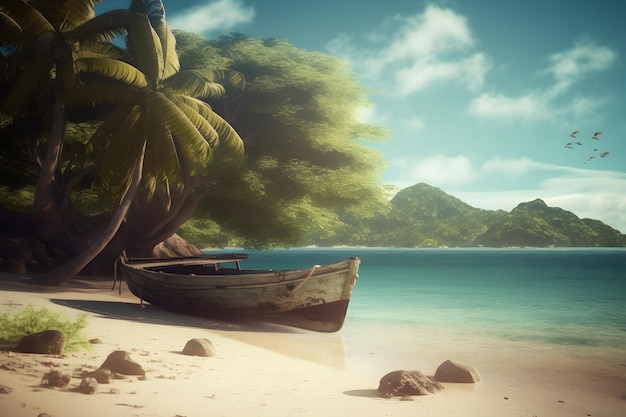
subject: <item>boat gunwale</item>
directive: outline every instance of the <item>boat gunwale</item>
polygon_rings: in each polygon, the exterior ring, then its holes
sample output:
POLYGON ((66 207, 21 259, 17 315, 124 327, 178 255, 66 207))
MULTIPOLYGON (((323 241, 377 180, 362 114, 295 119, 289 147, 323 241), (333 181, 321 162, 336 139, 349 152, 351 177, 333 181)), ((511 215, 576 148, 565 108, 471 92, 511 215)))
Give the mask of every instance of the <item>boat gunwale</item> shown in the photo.
MULTIPOLYGON (((308 279, 317 279, 344 273, 349 274, 351 267, 351 263, 355 261, 360 263, 360 258, 352 257, 340 262, 308 269, 278 270, 259 270, 260 273, 224 275, 220 275, 218 270, 216 274, 189 274, 158 271, 151 269, 147 269, 145 264, 130 265, 123 262, 123 265, 134 271, 142 280, 154 283, 175 291, 225 289, 235 289, 258 288, 285 285, 296 285, 308 279), (257 279, 266 281, 252 284, 248 282, 239 284, 235 283, 222 283, 226 281, 249 281, 253 276, 257 279), (290 275, 298 275, 298 278, 286 278, 290 275), (211 281, 217 281, 221 282, 211 284, 211 281)), ((182 266, 178 263, 171 266, 182 266)))

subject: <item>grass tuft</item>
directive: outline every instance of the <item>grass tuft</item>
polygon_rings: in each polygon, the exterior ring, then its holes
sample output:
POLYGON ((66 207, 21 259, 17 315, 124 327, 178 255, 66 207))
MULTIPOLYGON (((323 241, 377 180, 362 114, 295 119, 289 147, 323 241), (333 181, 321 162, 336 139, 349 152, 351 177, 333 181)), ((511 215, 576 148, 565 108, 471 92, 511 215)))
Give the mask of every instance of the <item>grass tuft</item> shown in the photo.
POLYGON ((32 305, 27 305, 24 309, 17 313, 6 313, 0 314, 0 343, 7 344, 17 344, 21 338, 27 335, 40 332, 46 330, 58 330, 65 334, 66 338, 65 352, 75 352, 81 349, 90 349, 91 345, 81 331, 87 326, 87 314, 78 315, 74 321, 63 318, 60 312, 52 312, 45 308, 39 310, 35 310, 32 305))

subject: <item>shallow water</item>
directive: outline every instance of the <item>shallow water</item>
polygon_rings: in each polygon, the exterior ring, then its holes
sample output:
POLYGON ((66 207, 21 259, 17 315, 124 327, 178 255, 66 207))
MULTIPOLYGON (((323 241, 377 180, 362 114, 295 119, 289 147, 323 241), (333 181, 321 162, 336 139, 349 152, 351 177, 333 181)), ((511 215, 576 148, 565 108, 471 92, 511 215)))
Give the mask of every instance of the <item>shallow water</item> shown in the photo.
POLYGON ((293 268, 308 268, 316 264, 332 263, 356 255, 362 260, 357 283, 351 300, 345 325, 340 334, 344 341, 347 367, 380 376, 383 371, 411 368, 433 373, 438 364, 447 359, 469 362, 496 377, 513 374, 522 379, 530 379, 533 373, 552 369, 556 379, 575 372, 582 379, 598 381, 599 389, 618 396, 626 394, 626 250, 622 248, 542 249, 400 249, 378 248, 299 248, 264 252, 251 252, 245 267, 282 269, 293 268))

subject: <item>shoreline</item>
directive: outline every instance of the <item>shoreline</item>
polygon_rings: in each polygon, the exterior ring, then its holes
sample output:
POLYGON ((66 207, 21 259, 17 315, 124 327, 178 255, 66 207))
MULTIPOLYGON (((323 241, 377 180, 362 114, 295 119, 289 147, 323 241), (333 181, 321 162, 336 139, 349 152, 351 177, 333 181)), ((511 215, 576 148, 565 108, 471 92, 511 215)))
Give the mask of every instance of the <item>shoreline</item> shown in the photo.
MULTIPOLYGON (((102 340, 91 350, 55 357, 0 351, 0 384, 12 387, 12 393, 0 394, 0 409, 12 417, 35 416, 44 412, 54 417, 93 416, 230 416, 356 416, 457 415, 486 417, 581 416, 619 417, 626 411, 626 381, 610 390, 603 385, 602 376, 606 369, 587 369, 583 359, 563 358, 563 363, 553 363, 554 356, 537 350, 518 351, 519 344, 511 344, 507 351, 495 351, 503 346, 485 343, 465 356, 445 357, 476 367, 483 380, 476 384, 443 384, 446 388, 438 394, 411 398, 411 402, 379 398, 376 392, 379 380, 384 374, 399 369, 417 369, 431 376, 442 361, 436 359, 455 351, 446 332, 416 347, 415 359, 386 357, 380 351, 372 352, 368 340, 375 335, 364 334, 361 340, 351 328, 332 334, 320 334, 274 325, 215 321, 179 315, 148 306, 142 310, 137 299, 125 287, 120 295, 111 291, 112 279, 74 280, 64 287, 32 287, 17 277, 0 274, 0 312, 17 311, 27 305, 61 312, 68 318, 85 312, 88 316, 87 337, 102 340), (75 374, 77 369, 94 370, 113 350, 126 350, 146 371, 146 381, 131 377, 101 385, 95 395, 39 387, 40 378, 48 369, 62 369, 75 374), (207 358, 184 356, 180 351, 191 338, 207 338, 215 345, 216 356, 207 358), (586 384, 577 383, 581 373, 592 379, 586 384), (349 351, 355 343, 359 343, 360 352, 349 351), (530 363, 536 364, 531 370, 525 367, 530 363), (350 334, 349 345, 344 334, 350 334)), ((81 379, 73 378, 68 388, 77 386, 81 379)))

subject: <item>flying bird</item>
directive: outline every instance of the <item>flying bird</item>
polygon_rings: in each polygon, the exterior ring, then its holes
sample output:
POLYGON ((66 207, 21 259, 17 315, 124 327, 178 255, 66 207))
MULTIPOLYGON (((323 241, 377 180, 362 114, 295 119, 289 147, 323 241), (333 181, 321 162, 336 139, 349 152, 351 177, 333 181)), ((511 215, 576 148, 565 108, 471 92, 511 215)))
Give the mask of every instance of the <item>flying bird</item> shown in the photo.
POLYGON ((598 131, 596 132, 595 132, 592 138, 594 140, 599 140, 599 137, 597 137, 603 133, 602 131, 598 131))
POLYGON ((576 136, 580 131, 578 130, 576 130, 572 132, 569 136, 569 137, 574 138, 576 138, 576 136))
POLYGON ((569 149, 573 149, 572 142, 569 142, 564 146, 569 149))
POLYGON ((573 143, 577 144, 576 145, 582 146, 583 144, 581 142, 577 141, 573 143))
POLYGON ((611 154, 609 153, 611 152, 606 151, 608 152, 602 152, 604 153, 600 154, 600 157, 603 158, 611 154))

